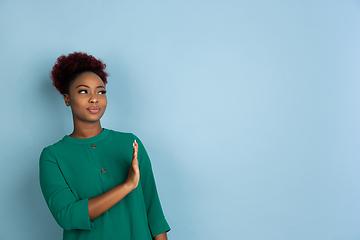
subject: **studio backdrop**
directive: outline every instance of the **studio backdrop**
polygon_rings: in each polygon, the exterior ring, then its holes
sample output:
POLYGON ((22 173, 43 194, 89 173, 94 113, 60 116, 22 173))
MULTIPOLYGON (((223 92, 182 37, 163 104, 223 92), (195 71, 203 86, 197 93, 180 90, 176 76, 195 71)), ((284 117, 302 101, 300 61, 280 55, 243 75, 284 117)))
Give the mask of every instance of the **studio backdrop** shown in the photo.
POLYGON ((282 0, 166 1, 35 0, 31 1, 1 0, 0 5, 0 70, 1 92, 0 147, 1 151, 0 198, 0 240, 62 240, 62 230, 53 219, 41 193, 38 176, 38 160, 43 148, 54 143, 72 131, 72 121, 70 109, 66 107, 62 97, 52 85, 49 74, 59 55, 80 51, 93 55, 106 63, 109 76, 107 85, 108 107, 102 121, 102 126, 114 130, 134 133, 142 140, 150 156, 164 213, 172 229, 168 235, 171 240, 213 240, 217 239, 280 240, 326 239, 353 240, 360 238, 360 188, 359 184, 360 162, 360 2, 356 0, 333 1, 323 0, 288 1, 282 0))

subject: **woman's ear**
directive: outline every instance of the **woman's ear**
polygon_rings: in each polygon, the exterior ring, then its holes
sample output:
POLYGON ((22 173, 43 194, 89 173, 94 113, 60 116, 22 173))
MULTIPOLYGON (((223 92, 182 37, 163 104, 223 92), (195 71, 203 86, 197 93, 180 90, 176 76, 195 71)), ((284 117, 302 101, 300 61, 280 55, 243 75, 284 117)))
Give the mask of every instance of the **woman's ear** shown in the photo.
POLYGON ((66 106, 68 106, 69 108, 70 104, 69 94, 64 94, 64 99, 66 106))

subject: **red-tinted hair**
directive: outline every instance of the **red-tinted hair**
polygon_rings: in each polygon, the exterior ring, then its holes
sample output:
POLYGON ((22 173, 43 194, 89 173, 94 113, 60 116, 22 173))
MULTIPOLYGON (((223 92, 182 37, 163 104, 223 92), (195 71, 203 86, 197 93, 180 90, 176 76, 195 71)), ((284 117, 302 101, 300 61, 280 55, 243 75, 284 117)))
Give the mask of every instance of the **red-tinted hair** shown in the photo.
POLYGON ((50 77, 53 81, 53 84, 56 88, 61 94, 69 93, 69 87, 71 82, 79 75, 84 72, 90 71, 93 72, 99 76, 106 85, 107 83, 107 78, 108 74, 104 71, 107 66, 101 61, 92 56, 85 53, 79 52, 75 52, 67 56, 63 55, 58 58, 55 64, 52 69, 50 77))

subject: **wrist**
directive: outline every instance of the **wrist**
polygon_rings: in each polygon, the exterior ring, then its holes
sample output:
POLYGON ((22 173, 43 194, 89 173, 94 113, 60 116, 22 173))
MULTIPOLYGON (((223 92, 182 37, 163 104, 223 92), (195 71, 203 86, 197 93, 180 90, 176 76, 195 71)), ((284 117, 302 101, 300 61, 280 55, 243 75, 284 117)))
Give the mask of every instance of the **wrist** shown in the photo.
POLYGON ((127 181, 125 183, 121 184, 126 191, 126 192, 130 193, 134 188, 135 190, 135 188, 134 184, 132 184, 127 181))

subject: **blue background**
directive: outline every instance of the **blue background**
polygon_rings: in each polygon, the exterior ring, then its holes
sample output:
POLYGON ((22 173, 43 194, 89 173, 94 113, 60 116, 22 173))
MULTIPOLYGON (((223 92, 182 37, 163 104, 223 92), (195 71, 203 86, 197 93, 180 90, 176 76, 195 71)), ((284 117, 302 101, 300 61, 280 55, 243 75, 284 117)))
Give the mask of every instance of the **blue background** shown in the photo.
POLYGON ((1 110, 0 239, 61 239, 62 231, 53 219, 42 196, 38 181, 38 158, 43 148, 57 141, 72 131, 71 113, 49 79, 49 73, 57 57, 75 51, 87 52, 104 61, 110 74, 108 88, 108 107, 101 124, 107 128, 134 133, 142 139, 151 157, 162 204, 166 217, 172 228, 169 239, 267 239, 360 239, 360 188, 359 183, 360 161, 360 116, 359 111, 360 91, 360 2, 353 0, 335 1, 331 0, 303 1, 267 0, 243 1, 99 1, 71 0, 57 1, 41 0, 25 1, 1 0, 0 5, 0 42, 1 110))

